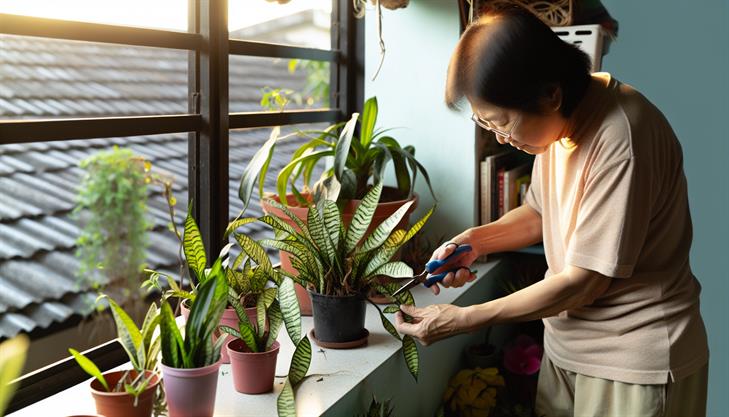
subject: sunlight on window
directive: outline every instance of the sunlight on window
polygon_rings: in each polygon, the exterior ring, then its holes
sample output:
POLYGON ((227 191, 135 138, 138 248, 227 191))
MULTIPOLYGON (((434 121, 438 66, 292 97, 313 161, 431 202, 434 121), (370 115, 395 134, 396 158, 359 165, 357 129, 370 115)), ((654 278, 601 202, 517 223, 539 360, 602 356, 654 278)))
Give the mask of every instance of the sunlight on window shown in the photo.
MULTIPOLYGON (((187 31, 188 0, 129 0, 119 1, 97 0, 3 0, 0 3, 0 13, 77 21, 187 31)), ((264 0, 229 0, 229 31, 234 31, 311 10, 321 11, 328 17, 331 12, 331 0, 292 0, 285 4, 264 0)))

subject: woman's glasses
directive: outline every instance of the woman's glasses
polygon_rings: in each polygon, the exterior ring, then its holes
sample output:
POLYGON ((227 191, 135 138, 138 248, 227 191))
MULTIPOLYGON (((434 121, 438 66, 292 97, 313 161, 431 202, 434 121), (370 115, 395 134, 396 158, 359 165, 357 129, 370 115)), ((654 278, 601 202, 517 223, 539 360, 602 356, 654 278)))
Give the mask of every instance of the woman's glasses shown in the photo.
POLYGON ((519 116, 512 125, 508 132, 497 128, 493 127, 493 123, 482 119, 473 112, 471 119, 479 126, 484 129, 492 132, 501 138, 505 142, 510 139, 515 128, 520 120, 519 116))

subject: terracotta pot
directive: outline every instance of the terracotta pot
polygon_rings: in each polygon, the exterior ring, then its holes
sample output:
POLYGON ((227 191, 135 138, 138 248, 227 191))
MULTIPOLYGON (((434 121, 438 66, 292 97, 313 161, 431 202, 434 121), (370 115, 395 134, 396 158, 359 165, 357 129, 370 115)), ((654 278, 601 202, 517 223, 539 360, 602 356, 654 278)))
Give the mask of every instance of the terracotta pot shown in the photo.
POLYGON ((231 366, 235 388, 237 392, 248 394, 259 394, 269 392, 273 390, 273 386, 275 374, 277 357, 279 352, 280 346, 279 342, 275 342, 269 351, 256 353, 250 351, 243 341, 239 339, 233 339, 226 345, 226 349, 231 360, 231 366))
MULTIPOLYGON (((134 397, 124 391, 120 392, 107 392, 99 381, 95 379, 90 384, 91 392, 96 404, 97 413, 101 414, 107 417, 147 417, 151 416, 153 409, 156 390, 160 380, 159 376, 155 375, 150 371, 145 371, 145 377, 153 376, 147 388, 138 396, 136 407, 134 397)), ((110 388, 113 388, 127 371, 114 371, 105 373, 104 376, 110 388)), ((139 374, 135 371, 130 369, 129 373, 132 379, 139 374)))
MULTIPOLYGON (((239 322, 236 312, 233 308, 226 308, 220 320, 220 325, 225 325, 238 330, 239 322)), ((257 323, 257 312, 255 307, 245 309, 249 320, 253 323, 257 323)), ((190 310, 184 301, 181 306, 181 312, 186 321, 188 320, 190 310)), ((230 363, 227 350, 224 346, 221 350, 222 363, 226 364, 230 363)), ((213 337, 213 344, 217 339, 218 335, 224 333, 217 330, 216 331, 213 337)), ((228 334, 224 334, 228 341, 233 339, 234 337, 228 334)), ((266 322, 266 328, 268 325, 266 322)))
POLYGON ((218 371, 222 361, 218 361, 214 364, 204 367, 187 369, 173 368, 160 363, 163 377, 163 383, 170 417, 204 417, 213 415, 215 403, 218 375, 218 371))
MULTIPOLYGON (((370 233, 383 221, 391 215, 404 204, 411 200, 399 200, 397 201, 379 203, 375 212, 371 223, 365 235, 366 236, 370 233)), ((300 285, 296 283, 295 288, 302 315, 312 315, 312 309, 311 300, 307 290, 300 285)), ((288 224, 298 231, 299 229, 295 222, 289 218, 283 211, 272 206, 263 201, 261 205, 264 212, 280 218, 288 224)), ((290 211, 306 223, 308 215, 308 208, 291 206, 297 203, 296 198, 291 194, 287 196, 290 211)), ((345 225, 349 225, 354 215, 355 209, 361 200, 351 200, 343 209, 342 215, 345 225)), ((293 275, 298 275, 298 273, 291 264, 290 258, 288 253, 283 251, 279 251, 281 269, 286 272, 293 275)), ((414 194, 412 198, 414 203, 398 225, 397 228, 408 228, 410 215, 417 208, 418 202, 418 195, 414 194)), ((272 196, 273 200, 280 202, 279 196, 272 196)), ((311 195, 304 193, 303 197, 309 199, 311 195)), ((389 186, 384 189, 394 189, 389 186)))

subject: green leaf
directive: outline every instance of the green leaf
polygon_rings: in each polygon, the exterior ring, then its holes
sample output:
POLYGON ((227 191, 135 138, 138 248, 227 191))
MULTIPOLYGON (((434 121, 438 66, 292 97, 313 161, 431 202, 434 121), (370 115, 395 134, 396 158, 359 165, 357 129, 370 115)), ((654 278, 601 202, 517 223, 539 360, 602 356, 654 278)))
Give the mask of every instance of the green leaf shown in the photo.
POLYGON ((227 240, 228 236, 240 227, 247 224, 257 221, 259 219, 252 217, 248 217, 250 218, 245 218, 237 219, 230 223, 228 225, 224 234, 224 239, 227 240))
POLYGON ((243 203, 243 212, 247 209, 256 182, 256 178, 262 174, 265 178, 265 173, 261 173, 263 168, 271 158, 273 150, 280 134, 280 127, 274 127, 268 140, 260 147, 244 170, 239 188, 239 197, 243 203))
POLYGON ((360 134, 362 147, 367 150, 373 138, 373 133, 378 113, 378 105, 376 97, 372 97, 366 101, 363 107, 361 130, 360 134))
POLYGON ((377 248, 385 242, 391 233, 398 225, 407 213, 410 208, 413 204, 415 200, 411 200, 404 204, 384 221, 378 225, 376 229, 369 235, 360 249, 362 251, 368 251, 377 248))
POLYGON ((400 283, 389 283, 382 285, 375 285, 375 289, 381 294, 386 295, 394 299, 398 304, 415 305, 414 299, 410 291, 405 291, 400 293, 396 296, 392 295, 403 285, 400 283))
POLYGON ((335 175, 340 181, 342 177, 348 157, 353 135, 359 115, 359 113, 353 113, 351 118, 345 125, 341 133, 335 149, 334 169, 335 175))
POLYGON ((246 235, 238 232, 235 236, 237 241, 245 253, 258 264, 258 267, 262 269, 264 274, 271 276, 273 268, 267 253, 261 245, 246 235))
POLYGON ((385 308, 383 312, 387 314, 392 314, 396 313, 401 310, 400 309, 399 306, 395 305, 390 305, 385 308))
POLYGON ((283 323, 283 317, 278 303, 273 303, 271 307, 268 312, 269 323, 269 327, 268 336, 264 347, 263 348, 264 351, 268 351, 276 340, 280 331, 280 329, 283 323))
POLYGON ((414 276, 412 268, 408 265, 403 262, 399 261, 387 263, 381 266, 372 273, 373 276, 379 275, 383 275, 394 278, 410 278, 414 276))
POLYGON ((403 353, 408 369, 417 383, 418 378, 419 368, 419 356, 416 344, 415 343, 411 336, 405 335, 402 340, 402 349, 403 353))
POLYGON ((356 209, 346 235, 345 248, 345 252, 348 253, 354 249, 366 232, 370 224, 378 203, 383 185, 379 183, 370 190, 360 202, 356 209))
POLYGON ((343 224, 339 209, 335 202, 330 200, 322 200, 323 210, 323 220, 325 228, 328 233, 333 246, 335 250, 338 248, 340 237, 343 237, 343 224))
POLYGON ((281 202, 287 202, 286 193, 287 185, 289 184, 291 176, 299 164, 306 163, 314 160, 318 160, 324 157, 334 155, 334 150, 322 150, 310 154, 304 155, 298 158, 294 159, 281 169, 277 178, 277 192, 281 202))
POLYGON ((184 351, 184 343, 171 308, 167 302, 163 301, 161 305, 161 313, 160 330, 162 357, 162 361, 165 365, 176 368, 193 367, 191 366, 185 366, 185 357, 187 356, 184 351))
POLYGON ((307 223, 310 234, 317 247, 324 255, 328 265, 335 265, 338 260, 327 229, 325 227, 324 222, 318 210, 314 207, 310 207, 308 211, 308 221, 307 223))
POLYGON ((205 270, 207 263, 206 253, 199 229, 192 215, 192 205, 190 203, 185 223, 183 243, 184 253, 188 264, 195 273, 200 283, 205 280, 204 270, 205 270))
POLYGON ((296 417, 295 401, 294 392, 293 388, 288 378, 285 381, 284 386, 282 390, 277 399, 277 411, 279 417, 296 417))
POLYGON ((277 293, 277 288, 268 288, 263 291, 259 296, 256 304, 257 316, 257 325, 258 337, 259 339, 264 336, 265 328, 266 313, 272 304, 276 297, 277 293))
POLYGON ((382 311, 378 306, 373 303, 372 304, 377 310, 384 328, 394 337, 399 340, 401 340, 401 338, 399 334, 392 323, 385 316, 382 311))
POLYGON ((145 358, 146 353, 143 344, 142 334, 128 314, 112 299, 107 296, 117 329, 117 333, 121 344, 128 356, 134 369, 140 372, 144 370, 145 358))
POLYGON ((219 323, 228 300, 228 288, 222 270, 219 266, 222 261, 219 257, 215 263, 207 280, 202 284, 198 286, 198 292, 194 303, 192 304, 185 330, 185 341, 186 353, 196 367, 208 366, 218 359, 209 357, 205 353, 212 352, 212 336, 219 323))
POLYGON ((82 369, 87 373, 98 380, 100 382, 107 392, 111 391, 109 386, 107 382, 98 367, 89 359, 84 355, 80 353, 74 349, 69 349, 69 351, 82 369))
POLYGON ((308 371, 311 360, 312 351, 310 342, 305 335, 298 343, 294 352, 289 369, 288 379, 294 387, 302 380, 308 371))
POLYGON ((301 339, 301 319, 300 308, 296 296, 293 280, 288 277, 284 277, 279 284, 278 297, 280 308, 286 327, 290 339, 294 342, 301 339))

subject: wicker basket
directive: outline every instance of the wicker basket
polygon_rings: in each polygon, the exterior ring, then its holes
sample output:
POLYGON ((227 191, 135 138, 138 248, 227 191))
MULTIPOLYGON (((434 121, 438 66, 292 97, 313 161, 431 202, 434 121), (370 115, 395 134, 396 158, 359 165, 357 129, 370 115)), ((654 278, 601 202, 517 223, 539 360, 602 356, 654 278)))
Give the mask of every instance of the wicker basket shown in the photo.
POLYGON ((483 10, 492 10, 515 4, 519 5, 532 12, 546 24, 550 26, 568 26, 572 24, 574 13, 574 0, 556 0, 552 1, 544 0, 483 0, 482 4, 483 10))

